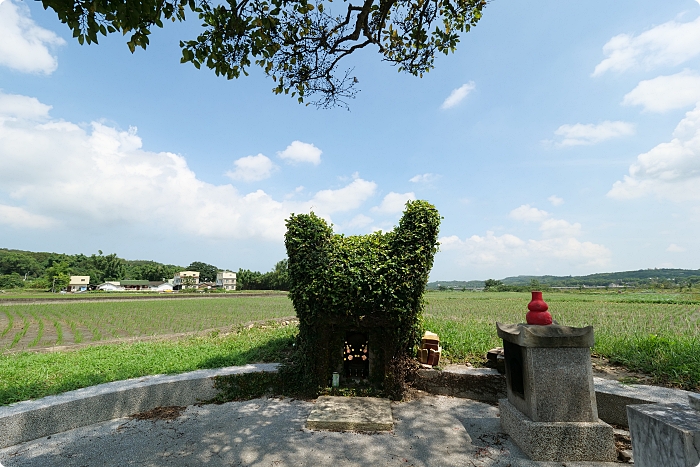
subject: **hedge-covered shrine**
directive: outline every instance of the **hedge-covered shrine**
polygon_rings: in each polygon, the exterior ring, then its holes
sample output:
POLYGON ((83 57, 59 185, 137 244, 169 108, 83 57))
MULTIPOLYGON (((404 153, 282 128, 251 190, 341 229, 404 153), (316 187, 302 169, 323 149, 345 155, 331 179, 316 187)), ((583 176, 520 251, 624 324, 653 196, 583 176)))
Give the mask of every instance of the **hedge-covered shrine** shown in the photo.
POLYGON ((423 304, 423 295, 436 251, 440 217, 435 207, 425 201, 408 201, 398 227, 387 233, 378 232, 361 236, 346 236, 333 233, 332 227, 314 213, 293 215, 288 220, 285 241, 289 262, 290 296, 299 319, 299 332, 292 357, 281 370, 282 380, 287 389, 312 395, 329 386, 334 372, 339 372, 341 381, 362 380, 382 389, 390 398, 401 399, 406 387, 406 376, 415 359, 415 349, 420 340, 423 304))

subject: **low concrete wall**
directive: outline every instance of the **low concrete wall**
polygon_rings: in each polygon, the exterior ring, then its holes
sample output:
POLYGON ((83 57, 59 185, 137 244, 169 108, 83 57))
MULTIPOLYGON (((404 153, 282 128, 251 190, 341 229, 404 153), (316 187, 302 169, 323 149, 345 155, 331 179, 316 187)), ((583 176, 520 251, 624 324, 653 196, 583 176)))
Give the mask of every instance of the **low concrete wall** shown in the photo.
MULTIPOLYGON (((201 370, 183 374, 150 376, 98 385, 36 400, 20 402, 0 408, 0 448, 6 447, 57 433, 103 421, 127 416, 164 406, 186 406, 214 398, 217 392, 213 387, 213 378, 217 376, 257 372, 276 372, 279 364, 256 364, 211 370, 201 370)), ((429 369, 419 370, 414 386, 430 393, 470 399, 494 404, 506 396, 505 377, 493 369, 477 368, 449 368, 443 371, 429 369)), ((690 392, 644 385, 625 385, 613 380, 594 378, 599 417, 605 422, 628 427, 626 406, 632 404, 659 403, 678 403, 687 405, 690 392)))
POLYGON ((501 398, 506 398, 506 378, 496 370, 488 368, 447 368, 442 371, 431 369, 419 369, 416 378, 412 383, 415 388, 434 394, 471 399, 496 405, 501 398))
MULTIPOLYGON (((419 369, 416 379, 412 382, 415 388, 434 394, 465 398, 493 404, 497 404, 499 399, 506 398, 506 378, 494 369, 460 367, 456 365, 442 371, 431 369, 419 369)), ((599 418, 608 423, 628 428, 627 412, 626 406, 636 404, 669 403, 688 404, 688 395, 693 393, 686 391, 646 385, 633 385, 623 384, 617 381, 600 378, 594 378, 594 382, 598 413, 599 418)))
POLYGON ((594 377, 594 381, 599 418, 609 423, 628 427, 627 405, 661 403, 665 404, 672 403, 688 405, 688 395, 693 393, 687 391, 676 389, 645 385, 637 385, 623 384, 617 381, 594 377))
POLYGON ((0 408, 0 449, 23 442, 103 421, 128 416, 162 406, 186 406, 214 398, 217 392, 213 387, 213 378, 218 376, 256 372, 276 372, 279 364, 256 364, 211 370, 201 370, 178 375, 160 375, 102 384, 36 400, 20 402, 0 408))

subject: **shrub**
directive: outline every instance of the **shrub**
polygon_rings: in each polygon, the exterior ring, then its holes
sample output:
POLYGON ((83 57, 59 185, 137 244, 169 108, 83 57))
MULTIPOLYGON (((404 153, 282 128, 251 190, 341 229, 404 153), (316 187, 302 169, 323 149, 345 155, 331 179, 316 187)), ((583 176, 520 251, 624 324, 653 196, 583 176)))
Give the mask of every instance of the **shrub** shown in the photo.
POLYGON ((387 233, 378 232, 362 236, 347 236, 335 234, 327 223, 313 213, 293 215, 288 219, 285 240, 289 262, 290 296, 300 322, 295 353, 280 371, 287 389, 314 396, 327 385, 332 373, 343 366, 341 350, 345 333, 351 331, 367 332, 375 368, 370 370, 370 378, 382 387, 391 398, 400 399, 406 390, 405 382, 421 332, 421 316, 424 304, 423 295, 438 244, 437 240, 440 217, 434 206, 421 200, 408 203, 397 228, 387 233))

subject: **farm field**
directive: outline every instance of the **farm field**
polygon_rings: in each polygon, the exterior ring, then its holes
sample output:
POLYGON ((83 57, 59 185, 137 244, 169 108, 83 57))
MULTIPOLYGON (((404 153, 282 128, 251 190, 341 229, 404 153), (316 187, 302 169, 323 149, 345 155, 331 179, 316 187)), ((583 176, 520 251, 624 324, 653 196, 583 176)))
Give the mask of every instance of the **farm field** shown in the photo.
POLYGON ((286 295, 254 296, 235 295, 228 298, 165 299, 86 302, 66 302, 39 304, 15 304, 0 306, 0 349, 7 351, 27 350, 119 339, 187 333, 230 327, 249 322, 293 316, 294 310, 286 295))
MULTIPOLYGON (((278 361, 291 346, 297 328, 270 321, 295 315, 288 297, 278 296, 236 297, 228 299, 166 300, 85 303, 17 304, 0 306, 0 393, 0 405, 109 381, 158 373, 171 373, 263 361, 278 361), (91 342, 103 344, 71 351, 43 353, 30 352, 56 346, 91 342), (151 342, 113 342, 148 336, 162 336, 167 339, 151 342), (242 323, 267 321, 248 330, 242 323), (194 336, 182 336, 182 333, 198 333, 194 336)), ((593 353, 635 371, 650 374, 658 384, 700 391, 700 294, 621 293, 560 293, 544 294, 554 318, 561 324, 575 326, 594 325, 596 341, 593 353)), ((502 345, 496 335, 495 322, 523 322, 529 293, 430 292, 426 294, 425 328, 439 334, 448 360, 480 364, 487 349, 502 345)))
MULTIPOLYGON (((652 375, 658 383, 700 391, 700 294, 615 293, 609 294, 577 293, 548 293, 544 297, 554 318, 559 324, 573 326, 594 326, 596 344, 592 352, 629 369, 652 375)), ((494 293, 436 292, 426 294, 425 328, 439 334, 448 358, 455 361, 480 361, 487 349, 503 345, 496 335, 495 322, 524 322, 527 304, 530 298, 528 293, 494 293)))

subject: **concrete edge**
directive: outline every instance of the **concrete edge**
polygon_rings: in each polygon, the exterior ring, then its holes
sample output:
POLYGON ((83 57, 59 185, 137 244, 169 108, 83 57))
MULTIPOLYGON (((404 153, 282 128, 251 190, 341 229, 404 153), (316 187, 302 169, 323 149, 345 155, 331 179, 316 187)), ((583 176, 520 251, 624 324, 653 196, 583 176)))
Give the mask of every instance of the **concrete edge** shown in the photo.
POLYGON ((175 375, 158 375, 101 384, 35 400, 24 401, 0 408, 0 449, 57 433, 103 421, 124 417, 163 406, 186 406, 214 398, 217 393, 213 386, 213 377, 258 372, 277 372, 279 363, 253 364, 209 370, 201 370, 175 375))
MULTIPOLYGON (((482 368, 457 368, 440 371, 432 369, 420 369, 414 384, 415 388, 434 394, 465 398, 493 404, 506 397, 506 378, 494 369, 482 368)), ((618 381, 593 377, 599 418, 607 423, 628 427, 626 406, 636 404, 669 403, 689 404, 689 399, 698 398, 698 394, 682 390, 647 385, 623 384, 618 381)))
MULTIPOLYGON (((258 372, 276 372, 279 363, 268 363, 196 371, 175 375, 156 375, 102 384, 36 400, 24 401, 0 408, 0 449, 57 433, 103 421, 127 416, 162 406, 186 406, 214 398, 217 392, 213 387, 213 378, 217 376, 258 372)), ((660 403, 676 403, 688 405, 689 397, 697 394, 687 391, 644 385, 626 385, 613 380, 594 378, 599 418, 608 423, 628 427, 626 405, 660 403)), ((465 398, 492 403, 505 396, 505 377, 490 369, 474 369, 469 371, 443 372, 435 370, 424 370, 433 384, 425 387, 426 392, 465 398), (462 389, 440 386, 446 379, 463 385, 462 389), (487 389, 478 388, 486 382, 487 389)))
POLYGON ((393 423, 386 423, 376 422, 370 423, 366 422, 336 421, 314 420, 308 419, 306 425, 307 429, 315 430, 336 431, 357 431, 364 432, 387 431, 393 430, 393 423))
POLYGON ((627 406, 639 404, 665 404, 674 403, 688 406, 689 402, 689 396, 696 394, 689 391, 648 385, 624 384, 614 380, 594 377, 594 381, 599 418, 609 423, 625 427, 629 426, 628 421, 627 406))

